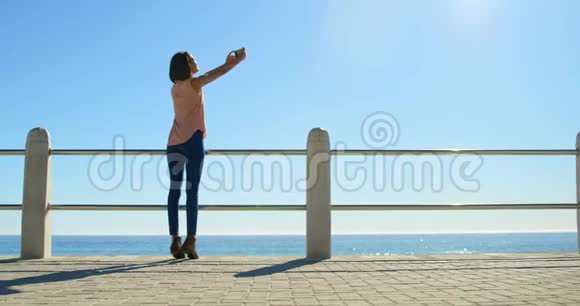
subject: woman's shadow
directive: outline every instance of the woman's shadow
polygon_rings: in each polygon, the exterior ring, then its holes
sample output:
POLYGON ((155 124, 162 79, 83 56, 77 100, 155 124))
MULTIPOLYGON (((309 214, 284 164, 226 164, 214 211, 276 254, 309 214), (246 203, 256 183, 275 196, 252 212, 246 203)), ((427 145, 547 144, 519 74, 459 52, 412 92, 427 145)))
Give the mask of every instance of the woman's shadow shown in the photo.
MULTIPOLYGON (((82 279, 87 277, 105 275, 115 273, 119 273, 150 267, 172 264, 179 262, 173 259, 168 259, 166 260, 141 264, 129 264, 119 265, 101 268, 96 268, 68 271, 62 271, 36 276, 26 277, 10 280, 0 281, 0 295, 3 295, 19 293, 20 291, 10 287, 34 284, 59 282, 73 280, 82 279)), ((3 260, 4 263, 26 261, 22 259, 10 259, 8 260, 3 260)))
MULTIPOLYGON (((121 273, 151 267, 171 265, 181 262, 180 260, 169 259, 165 260, 140 264, 126 264, 100 268, 94 268, 78 270, 64 271, 60 271, 42 275, 19 278, 10 280, 0 281, 0 295, 4 295, 20 293, 20 291, 10 287, 35 284, 60 282, 81 279, 93 276, 100 276, 115 273, 121 273)), ((238 273, 233 276, 238 277, 252 277, 268 275, 285 272, 285 271, 320 262, 323 259, 312 259, 302 258, 283 263, 238 273)), ((5 259, 0 262, 3 263, 25 262, 27 260, 19 259, 5 259)), ((41 271, 25 271, 28 272, 43 272, 41 271)), ((11 271, 2 271, 6 273, 11 271)))

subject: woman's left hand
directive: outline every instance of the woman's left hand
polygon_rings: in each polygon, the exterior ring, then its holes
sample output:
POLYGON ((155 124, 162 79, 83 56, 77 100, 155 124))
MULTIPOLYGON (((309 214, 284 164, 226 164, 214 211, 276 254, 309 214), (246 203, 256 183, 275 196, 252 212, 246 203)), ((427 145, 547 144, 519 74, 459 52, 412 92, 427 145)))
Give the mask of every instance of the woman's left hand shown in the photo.
POLYGON ((241 48, 241 49, 236 50, 229 53, 226 59, 226 63, 238 63, 245 59, 247 56, 247 54, 245 48, 241 48))
POLYGON ((245 47, 242 48, 236 51, 237 57, 239 61, 240 61, 244 60, 247 56, 247 53, 245 47))
POLYGON ((236 51, 233 51, 229 52, 226 58, 226 63, 232 63, 236 61, 237 61, 236 51))

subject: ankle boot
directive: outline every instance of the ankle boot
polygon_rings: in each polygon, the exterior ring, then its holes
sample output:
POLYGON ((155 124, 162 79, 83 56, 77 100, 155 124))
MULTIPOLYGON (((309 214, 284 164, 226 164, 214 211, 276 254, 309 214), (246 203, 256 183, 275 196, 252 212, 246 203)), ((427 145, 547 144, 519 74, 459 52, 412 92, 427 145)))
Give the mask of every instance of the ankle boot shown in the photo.
POLYGON ((181 238, 178 236, 172 238, 172 242, 170 248, 171 253, 175 259, 181 259, 185 257, 184 253, 182 250, 181 238))
POLYGON ((182 250, 183 253, 187 254, 188 258, 191 259, 199 259, 198 255, 196 251, 196 237, 191 235, 188 235, 183 245, 182 250))

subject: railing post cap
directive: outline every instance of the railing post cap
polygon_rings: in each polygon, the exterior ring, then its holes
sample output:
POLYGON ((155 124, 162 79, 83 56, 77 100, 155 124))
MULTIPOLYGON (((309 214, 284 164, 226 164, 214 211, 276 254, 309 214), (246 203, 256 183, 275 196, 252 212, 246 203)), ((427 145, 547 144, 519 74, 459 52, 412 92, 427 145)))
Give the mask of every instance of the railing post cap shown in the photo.
POLYGON ((44 129, 46 128, 38 127, 37 127, 30 130, 27 136, 30 140, 30 138, 41 139, 49 139, 50 136, 48 130, 44 129))
POLYGON ((316 139, 321 140, 325 139, 327 140, 329 139, 328 132, 327 130, 319 127, 315 128, 312 128, 309 133, 308 136, 309 139, 316 139))
POLYGON ((577 133, 576 142, 576 149, 579 150, 580 150, 580 132, 577 133))

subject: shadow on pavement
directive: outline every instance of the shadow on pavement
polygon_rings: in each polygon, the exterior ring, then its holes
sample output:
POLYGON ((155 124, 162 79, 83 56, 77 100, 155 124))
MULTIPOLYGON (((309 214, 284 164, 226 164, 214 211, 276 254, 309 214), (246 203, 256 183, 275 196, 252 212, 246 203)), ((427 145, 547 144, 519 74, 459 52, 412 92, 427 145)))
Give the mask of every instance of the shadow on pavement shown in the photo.
MULTIPOLYGON (((0 281, 0 295, 3 295, 19 293, 21 291, 9 287, 43 283, 51 283, 65 281, 75 280, 98 275, 103 275, 115 273, 120 273, 145 268, 173 264, 179 262, 173 259, 164 260, 155 262, 138 264, 128 264, 106 267, 67 271, 60 271, 37 276, 27 277, 4 281, 0 281)), ((9 259, 2 261, 3 263, 20 261, 25 262, 25 259, 9 259)))
POLYGON ((284 263, 278 264, 272 266, 264 267, 244 272, 241 272, 234 275, 236 277, 252 277, 268 275, 272 275, 272 274, 284 272, 288 270, 297 268, 308 265, 314 264, 323 261, 319 259, 309 259, 303 258, 289 261, 284 263))

